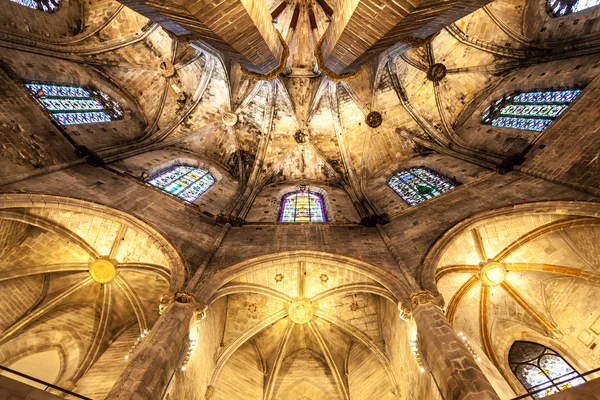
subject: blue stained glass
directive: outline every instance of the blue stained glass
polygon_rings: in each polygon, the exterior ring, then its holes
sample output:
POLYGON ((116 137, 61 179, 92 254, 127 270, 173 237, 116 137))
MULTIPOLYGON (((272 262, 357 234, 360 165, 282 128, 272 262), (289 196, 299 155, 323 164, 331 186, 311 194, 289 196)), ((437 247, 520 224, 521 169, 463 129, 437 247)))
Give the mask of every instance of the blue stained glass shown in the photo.
POLYGON ((516 341, 512 346, 509 352, 509 364, 515 375, 523 385, 531 394, 532 398, 542 398, 569 388, 585 383, 585 379, 567 363, 564 359, 551 349, 536 343, 521 341, 516 341))
POLYGON ((46 84, 28 83, 25 85, 33 95, 39 96, 38 92, 42 91, 44 96, 61 97, 75 97, 86 98, 91 96, 91 94, 83 88, 74 86, 67 86, 46 84))
POLYGON ((594 7, 600 4, 600 0, 547 0, 547 8, 549 13, 557 17, 560 17, 594 7))
POLYGON ((531 119, 521 118, 503 117, 492 119, 491 125, 499 127, 509 128, 513 128, 536 131, 542 131, 553 121, 548 119, 531 119))
POLYGON ((209 189, 215 182, 214 177, 207 171, 195 167, 187 166, 176 166, 154 176, 146 182, 164 191, 189 202, 193 202, 209 189))
POLYGON ((86 124, 92 123, 109 122, 122 118, 123 113, 120 105, 107 95, 92 88, 86 88, 74 86, 36 83, 26 83, 25 86, 29 92, 57 123, 63 125, 86 124))
POLYGON ((60 4, 60 0, 11 0, 11 1, 26 7, 34 9, 41 10, 45 12, 52 12, 57 10, 60 4))
POLYGON ((77 113, 54 113, 50 115, 60 124, 63 125, 86 124, 90 123, 109 122, 112 120, 111 116, 103 112, 81 112, 77 113))
POLYGON ((559 116, 567 107, 567 105, 527 105, 513 104, 502 108, 500 111, 500 114, 505 115, 528 116, 551 117, 555 118, 559 116))
POLYGON ((422 167, 418 167, 400 171, 391 177, 387 184, 411 206, 415 205, 426 200, 434 197, 442 193, 455 188, 454 185, 435 173, 422 167))
POLYGON ((545 129, 568 108, 568 104, 576 98, 582 91, 574 88, 574 90, 550 91, 541 91, 511 94, 505 96, 495 101, 482 112, 481 123, 499 127, 519 129, 541 132, 545 129))
POLYGON ((40 103, 49 111, 68 111, 91 110, 101 110, 105 107, 100 102, 94 99, 63 99, 43 98, 39 99, 40 103))
POLYGON ((301 190, 289 193, 284 196, 281 203, 281 208, 279 222, 326 222, 326 216, 322 197, 318 193, 305 190, 301 190))
POLYGON ((581 92, 581 90, 567 90, 563 91, 532 92, 518 94, 511 100, 516 103, 566 103, 570 102, 576 98, 581 92))

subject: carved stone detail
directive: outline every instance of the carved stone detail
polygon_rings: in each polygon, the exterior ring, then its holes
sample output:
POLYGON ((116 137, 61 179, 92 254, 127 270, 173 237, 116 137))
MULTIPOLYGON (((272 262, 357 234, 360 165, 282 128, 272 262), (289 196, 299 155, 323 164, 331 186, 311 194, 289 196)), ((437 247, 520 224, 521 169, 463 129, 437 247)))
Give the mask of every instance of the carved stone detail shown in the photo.
POLYGON ((226 113, 223 113, 222 118, 221 118, 224 125, 229 126, 233 126, 238 122, 238 118, 237 114, 228 112, 224 112, 226 113))
POLYGON ((446 77, 447 70, 444 64, 438 63, 434 63, 436 64, 431 65, 427 73, 427 79, 433 82, 439 82, 446 77))
POLYGON ((379 127, 382 123, 383 119, 381 113, 380 113, 376 111, 372 111, 367 115, 366 119, 366 123, 369 127, 374 128, 375 128, 379 127))
POLYGON ((300 144, 305 143, 307 143, 309 139, 309 136, 307 132, 303 130, 300 129, 295 132, 294 137, 295 141, 300 144))
POLYGON ((195 294, 185 291, 178 291, 173 293, 163 295, 159 307, 159 312, 161 315, 169 305, 174 302, 185 304, 189 304, 193 309, 195 317, 196 322, 200 322, 202 320, 206 318, 206 311, 208 307, 207 305, 198 303, 195 300, 195 294))
POLYGON ((412 293, 410 296, 410 300, 408 303, 404 303, 400 302, 398 305, 399 314, 400 318, 406 321, 411 320, 413 310, 418 306, 427 304, 431 304, 438 308, 445 314, 445 308, 443 300, 440 296, 437 296, 431 292, 422 290, 412 293))

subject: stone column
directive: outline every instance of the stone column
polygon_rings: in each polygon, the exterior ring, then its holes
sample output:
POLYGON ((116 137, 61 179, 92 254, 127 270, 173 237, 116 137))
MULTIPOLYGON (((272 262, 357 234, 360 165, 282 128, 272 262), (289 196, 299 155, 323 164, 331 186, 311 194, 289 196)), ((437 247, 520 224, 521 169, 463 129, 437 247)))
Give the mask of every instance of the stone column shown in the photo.
POLYGON ((194 300, 193 295, 187 292, 178 292, 163 297, 162 314, 131 359, 128 365, 108 395, 106 399, 133 400, 148 400, 161 399, 174 372, 180 365, 186 353, 188 344, 191 324, 194 319, 198 320, 204 317, 206 307, 200 307, 194 300))
MULTIPOLYGON (((445 317, 439 301, 432 293, 425 291, 419 291, 411 295, 411 303, 409 309, 417 329, 418 344, 421 354, 431 371, 444 399, 468 400, 496 400, 500 399, 476 362, 469 350, 445 317)), ((405 316, 409 310, 404 309, 405 316)))

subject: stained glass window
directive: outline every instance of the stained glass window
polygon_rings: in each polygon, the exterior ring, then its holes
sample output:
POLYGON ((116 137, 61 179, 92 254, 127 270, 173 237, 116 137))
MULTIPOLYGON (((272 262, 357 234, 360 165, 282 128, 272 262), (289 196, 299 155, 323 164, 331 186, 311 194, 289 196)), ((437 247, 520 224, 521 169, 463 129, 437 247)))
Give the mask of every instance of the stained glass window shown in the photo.
POLYGON ((578 12, 596 6, 600 4, 600 0, 547 0, 547 8, 549 13, 554 16, 559 17, 578 12))
POLYGON ((520 129, 536 131, 542 131, 545 129, 568 108, 568 104, 576 98, 581 92, 581 90, 565 90, 561 91, 541 91, 521 93, 513 93, 495 101, 482 112, 482 123, 499 127, 520 129))
POLYGON ((85 124, 89 123, 108 122, 121 119, 123 114, 120 104, 104 93, 92 87, 84 87, 65 85, 44 84, 40 83, 31 82, 24 85, 31 95, 49 114, 58 124, 63 125, 85 124))
POLYGON ((60 4, 60 0, 10 0, 18 4, 25 6, 29 8, 35 9, 50 13, 58 10, 60 4))
POLYGON ((208 171, 195 167, 179 165, 162 172, 147 180, 148 183, 164 191, 189 202, 193 202, 209 189, 215 182, 214 178, 208 171))
POLYGON ((455 188, 455 185, 451 183, 446 179, 431 171, 423 167, 416 167, 403 170, 395 174, 389 179, 388 184, 397 194, 411 206, 432 198, 442 193, 455 188))
POLYGON ((585 380, 572 366, 553 350, 545 346, 535 343, 523 341, 515 341, 509 352, 509 361, 510 367, 515 375, 531 395, 534 398, 542 398, 566 389, 585 383, 585 380))
POLYGON ((320 194, 306 190, 299 190, 285 195, 282 200, 279 222, 326 222, 326 214, 324 208, 323 198, 320 194))

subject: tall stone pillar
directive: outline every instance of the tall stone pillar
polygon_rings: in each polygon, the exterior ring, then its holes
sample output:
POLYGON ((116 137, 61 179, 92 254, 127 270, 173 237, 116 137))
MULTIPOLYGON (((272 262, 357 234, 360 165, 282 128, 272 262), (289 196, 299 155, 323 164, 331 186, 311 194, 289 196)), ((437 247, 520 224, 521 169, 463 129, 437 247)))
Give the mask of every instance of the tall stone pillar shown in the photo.
POLYGON ((425 291, 419 291, 411 295, 411 305, 403 311, 411 314, 417 329, 417 334, 419 350, 431 371, 444 399, 463 400, 496 400, 500 399, 483 373, 469 350, 445 317, 438 300, 432 293, 425 291))
POLYGON ((161 399, 174 372, 179 367, 188 349, 190 326, 194 320, 203 319, 206 307, 200 307, 194 300, 193 295, 187 292, 177 292, 162 299, 162 314, 131 359, 128 365, 107 396, 106 400, 148 400, 161 399))

